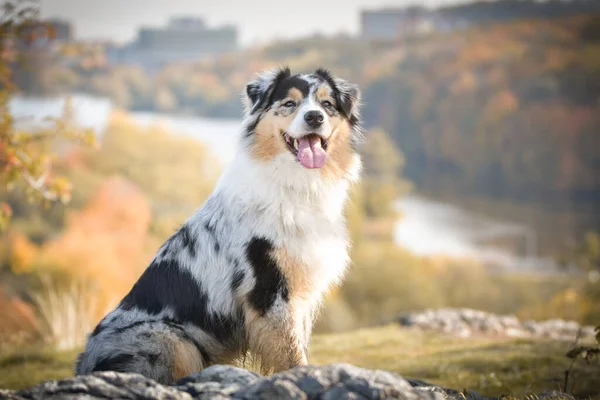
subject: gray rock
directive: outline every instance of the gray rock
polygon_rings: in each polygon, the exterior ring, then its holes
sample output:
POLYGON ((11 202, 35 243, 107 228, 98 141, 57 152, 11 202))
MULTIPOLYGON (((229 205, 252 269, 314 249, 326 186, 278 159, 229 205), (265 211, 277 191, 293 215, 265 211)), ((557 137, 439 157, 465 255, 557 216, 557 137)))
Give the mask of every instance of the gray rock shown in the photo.
POLYGON ((514 315, 498 315, 477 310, 465 309, 443 308, 439 309, 429 309, 421 312, 407 313, 398 316, 395 321, 401 325, 428 330, 434 330, 462 337, 469 337, 475 334, 483 334, 516 337, 545 338, 566 341, 574 341, 577 336, 588 337, 594 335, 594 327, 581 325, 574 321, 568 321, 556 319, 538 322, 529 320, 522 322, 514 315))
POLYGON ((409 381, 391 373, 379 370, 368 370, 345 364, 333 364, 324 366, 310 366, 300 367, 266 377, 260 376, 252 372, 236 367, 219 365, 210 367, 201 372, 193 374, 176 382, 173 386, 165 386, 137 374, 127 374, 112 372, 100 372, 90 375, 73 377, 57 381, 47 381, 20 391, 0 391, 0 398, 13 400, 36 399, 46 399, 55 400, 62 399, 142 399, 147 400, 170 399, 177 400, 212 399, 381 399, 426 400, 448 398, 461 398, 458 392, 429 385, 423 382, 409 381))
POLYGON ((460 391, 452 389, 444 388, 440 386, 432 384, 420 380, 410 379, 408 381, 414 389, 418 392, 425 393, 429 393, 433 395, 437 399, 443 400, 447 399, 478 400, 487 400, 488 398, 482 396, 476 392, 472 391, 460 391))
POLYGON ((137 374, 130 374, 111 372, 101 372, 94 375, 72 377, 57 381, 55 380, 47 381, 27 389, 16 392, 6 391, 0 394, 0 398, 14 400, 21 400, 25 399, 38 400, 103 399, 114 399, 165 400, 169 399, 186 400, 192 400, 190 394, 178 390, 172 387, 160 385, 154 381, 137 374))
MULTIPOLYGON (((319 399, 323 400, 356 399, 444 400, 448 399, 491 400, 474 392, 449 389, 417 380, 408 380, 386 371, 365 369, 346 364, 332 364, 324 366, 309 366, 299 367, 270 376, 264 377, 244 369, 222 365, 212 366, 198 373, 193 374, 178 381, 171 386, 165 386, 137 374, 127 374, 112 372, 99 372, 91 375, 74 377, 56 381, 47 381, 24 390, 16 391, 0 390, 0 399, 17 400, 42 399, 59 400, 82 399, 91 400, 100 399, 181 400, 204 399, 246 399, 250 400, 267 399, 319 399)), ((552 392, 543 394, 538 398, 575 400, 571 397, 561 393, 552 392)))

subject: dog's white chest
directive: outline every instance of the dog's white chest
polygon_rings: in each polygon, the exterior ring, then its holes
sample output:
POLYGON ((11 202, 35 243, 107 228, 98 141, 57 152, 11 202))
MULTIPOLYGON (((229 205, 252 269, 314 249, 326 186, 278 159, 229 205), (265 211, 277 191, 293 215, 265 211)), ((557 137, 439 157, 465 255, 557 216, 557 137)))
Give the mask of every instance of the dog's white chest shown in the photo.
POLYGON ((282 214, 281 239, 279 243, 284 246, 292 257, 300 260, 303 270, 297 273, 305 275, 305 279, 310 282, 313 289, 317 292, 324 290, 333 283, 337 283, 341 279, 349 260, 348 253, 348 237, 343 218, 337 218, 312 210, 299 207, 282 214))

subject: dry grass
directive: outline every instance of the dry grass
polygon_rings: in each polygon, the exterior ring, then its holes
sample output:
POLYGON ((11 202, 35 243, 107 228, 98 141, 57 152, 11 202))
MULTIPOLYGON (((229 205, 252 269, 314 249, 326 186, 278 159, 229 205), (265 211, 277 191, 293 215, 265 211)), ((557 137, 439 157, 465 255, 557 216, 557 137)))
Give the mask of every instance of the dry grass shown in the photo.
POLYGON ((96 322, 94 316, 98 308, 97 297, 90 294, 91 287, 83 281, 71 281, 66 288, 59 287, 56 281, 49 275, 41 276, 42 289, 31 294, 32 300, 38 312, 41 324, 40 331, 45 343, 52 348, 61 351, 71 350, 83 346, 88 333, 92 331, 96 322))
POLYGON ((0 388, 11 389, 18 389, 27 387, 43 381, 68 377, 73 375, 74 363, 77 351, 69 351, 57 352, 44 350, 44 349, 33 348, 22 351, 15 351, 11 353, 0 356, 0 388))
MULTIPOLYGON (((324 364, 332 362, 345 362, 367 368, 385 369, 405 377, 419 379, 452 388, 474 390, 489 396, 514 396, 520 399, 529 394, 561 389, 564 378, 564 371, 569 368, 571 360, 565 356, 573 343, 486 337, 461 338, 434 332, 424 332, 390 325, 384 327, 359 330, 347 333, 320 335, 313 338, 310 361, 316 364, 324 364)), ((572 377, 574 384, 573 393, 579 398, 600 398, 600 365, 580 363, 575 366, 572 377)))

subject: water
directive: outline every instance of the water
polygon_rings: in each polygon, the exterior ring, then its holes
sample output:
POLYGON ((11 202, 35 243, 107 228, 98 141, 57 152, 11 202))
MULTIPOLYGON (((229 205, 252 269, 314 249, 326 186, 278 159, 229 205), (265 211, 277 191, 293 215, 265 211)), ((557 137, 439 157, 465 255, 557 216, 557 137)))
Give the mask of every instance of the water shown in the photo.
MULTIPOLYGON (((484 218, 452 205, 440 202, 417 195, 405 196, 396 204, 403 215, 396 228, 395 235, 397 243, 419 255, 445 255, 453 257, 466 257, 478 259, 487 264, 511 270, 554 271, 557 267, 552 260, 537 257, 536 231, 522 224, 484 218), (525 244, 522 254, 489 243, 495 239, 509 237, 525 244)), ((132 116, 138 123, 146 125, 160 122, 175 132, 196 138, 207 144, 224 164, 228 163, 235 153, 240 121, 169 115, 149 112, 133 112, 132 116)), ((76 121, 82 125, 96 129, 99 134, 105 129, 112 107, 109 100, 82 95, 72 96, 72 104, 76 121)), ((28 123, 41 123, 46 116, 58 117, 61 113, 64 105, 64 99, 46 99, 16 98, 11 105, 11 110, 16 117, 28 117, 28 123)))
POLYGON ((454 257, 478 259, 491 267, 497 267, 510 270, 555 272, 559 269, 554 260, 537 256, 537 232, 524 224, 491 219, 475 214, 456 206, 440 202, 417 195, 408 195, 398 201, 397 206, 402 215, 395 231, 395 238, 397 243, 419 255, 432 255, 441 254, 454 257), (525 245, 521 252, 510 251, 489 243, 504 238, 525 245))
MULTIPOLYGON (((218 119, 178 116, 148 112, 131 112, 131 116, 138 123, 145 126, 159 123, 165 126, 171 131, 195 138, 205 143, 213 149, 222 162, 229 162, 235 153, 237 145, 237 135, 240 122, 236 120, 218 119)), ((10 110, 17 119, 19 126, 44 125, 48 117, 57 118, 63 114, 65 103, 65 98, 35 98, 15 97, 10 104, 10 110)), ((100 136, 106 127, 113 107, 109 99, 77 94, 71 97, 75 122, 83 127, 93 128, 100 136)))
MULTIPOLYGON (((11 101, 9 108, 12 114, 17 120, 17 125, 23 127, 34 125, 46 125, 48 118, 59 118, 63 113, 65 105, 65 98, 29 98, 16 96, 11 101)), ((70 98, 74 113, 73 117, 75 122, 83 127, 92 128, 99 132, 104 130, 113 107, 109 99, 78 94, 70 96, 70 98)))

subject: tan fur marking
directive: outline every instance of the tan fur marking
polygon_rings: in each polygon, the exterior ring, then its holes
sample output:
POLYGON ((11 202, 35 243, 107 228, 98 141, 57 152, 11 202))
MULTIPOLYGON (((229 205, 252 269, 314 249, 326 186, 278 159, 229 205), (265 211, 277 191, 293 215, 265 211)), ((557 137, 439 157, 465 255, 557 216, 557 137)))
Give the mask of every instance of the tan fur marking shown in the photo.
POLYGON ((203 364, 201 356, 196 348, 190 343, 186 341, 176 339, 174 346, 173 371, 173 379, 176 380, 189 375, 194 372, 200 371, 203 367, 203 364))
POLYGON ((330 97, 330 92, 327 86, 323 85, 319 87, 316 92, 316 97, 320 100, 330 97))
POLYGON ((310 337, 310 333, 312 329, 312 325, 322 299, 322 295, 312 279, 313 277, 309 272, 309 267, 300 260, 291 256, 284 245, 273 252, 273 256, 276 262, 287 282, 290 295, 290 312, 294 315, 295 321, 295 330, 299 334, 303 344, 307 347, 310 337))
POLYGON ((288 151, 281 134, 291 123, 295 114, 288 116, 274 115, 274 111, 270 110, 263 117, 256 127, 254 137, 255 135, 252 151, 253 156, 259 160, 264 161, 271 161, 278 155, 284 152, 288 151))
POLYGON ((248 305, 245 314, 245 321, 247 328, 249 350, 259 359, 261 374, 267 374, 282 371, 301 365, 307 365, 307 359, 304 350, 303 334, 300 330, 302 325, 297 320, 297 314, 293 312, 287 312, 277 316, 270 314, 262 316, 248 305))
POLYGON ((310 296, 311 290, 314 286, 309 273, 308 267, 299 260, 289 255, 288 251, 285 247, 281 247, 273 252, 273 256, 282 273, 286 279, 290 293, 295 297, 306 298, 310 296))
POLYGON ((327 161, 320 171, 323 177, 333 181, 341 179, 352 167, 353 153, 350 144, 351 130, 348 121, 338 116, 331 118, 332 132, 328 142, 328 150, 327 148, 328 157, 327 161))
POLYGON ((286 304, 287 310, 276 315, 270 314, 262 316, 249 306, 246 311, 246 324, 248 332, 250 351, 259 357, 262 374, 285 370, 298 365, 307 365, 306 353, 312 321, 311 308, 312 287, 308 270, 300 261, 290 255, 287 249, 283 247, 275 250, 272 254, 287 281, 291 300, 286 304))
MULTIPOLYGON (((252 150, 253 155, 258 159, 266 162, 270 161, 280 154, 288 150, 280 134, 287 130, 296 116, 296 111, 288 115, 284 115, 276 110, 271 109, 265 114, 255 128, 255 141, 252 150)), ((297 102, 301 101, 303 97, 302 92, 296 88, 290 88, 287 97, 292 99, 297 102)))
POLYGON ((298 89, 293 87, 289 89, 288 93, 288 97, 290 97, 296 101, 299 101, 303 99, 303 97, 302 92, 298 89))

